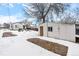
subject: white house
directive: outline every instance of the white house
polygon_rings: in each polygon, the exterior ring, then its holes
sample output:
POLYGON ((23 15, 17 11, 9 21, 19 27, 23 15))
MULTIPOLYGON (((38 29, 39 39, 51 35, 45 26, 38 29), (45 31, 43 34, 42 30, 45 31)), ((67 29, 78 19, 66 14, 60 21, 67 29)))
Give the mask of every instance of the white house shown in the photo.
POLYGON ((10 25, 10 29, 14 30, 18 30, 19 28, 23 28, 22 24, 18 23, 13 23, 11 24, 10 25))
POLYGON ((66 40, 74 42, 79 42, 79 37, 78 39, 79 35, 78 36, 79 29, 79 25, 75 24, 68 24, 54 23, 42 23, 44 24, 40 24, 39 29, 39 35, 41 36, 45 36, 59 39, 66 40))
POLYGON ((23 29, 25 28, 23 27, 27 28, 30 27, 31 23, 32 22, 25 22, 27 23, 23 22, 18 22, 14 23, 10 23, 10 29, 14 30, 23 29))

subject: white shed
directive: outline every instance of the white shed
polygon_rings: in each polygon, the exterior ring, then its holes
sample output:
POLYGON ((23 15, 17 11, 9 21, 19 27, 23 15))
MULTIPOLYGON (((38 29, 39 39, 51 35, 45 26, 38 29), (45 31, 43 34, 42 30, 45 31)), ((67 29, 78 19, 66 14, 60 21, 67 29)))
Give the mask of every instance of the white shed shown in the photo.
POLYGON ((70 41, 75 42, 75 24, 68 24, 54 23, 42 23, 44 24, 40 24, 39 29, 39 34, 40 36, 44 36, 51 37, 59 39, 66 40, 70 41))

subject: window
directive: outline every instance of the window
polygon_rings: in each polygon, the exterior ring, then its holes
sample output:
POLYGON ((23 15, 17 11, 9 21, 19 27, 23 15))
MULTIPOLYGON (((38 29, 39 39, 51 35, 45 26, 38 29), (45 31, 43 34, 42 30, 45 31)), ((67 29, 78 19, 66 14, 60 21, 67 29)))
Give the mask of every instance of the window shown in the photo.
POLYGON ((48 27, 48 31, 52 32, 52 27, 48 27))

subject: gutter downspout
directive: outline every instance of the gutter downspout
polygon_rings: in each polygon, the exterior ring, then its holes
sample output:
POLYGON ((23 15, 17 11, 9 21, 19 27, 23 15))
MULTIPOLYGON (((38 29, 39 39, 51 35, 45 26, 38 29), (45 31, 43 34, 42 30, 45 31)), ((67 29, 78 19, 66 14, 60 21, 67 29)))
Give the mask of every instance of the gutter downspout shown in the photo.
MULTIPOLYGON (((47 20, 47 38, 48 36, 48 23, 49 21, 47 20)), ((48 17, 47 15, 47 19, 49 19, 48 17)))
POLYGON ((48 20, 47 22, 47 38, 48 36, 48 20))

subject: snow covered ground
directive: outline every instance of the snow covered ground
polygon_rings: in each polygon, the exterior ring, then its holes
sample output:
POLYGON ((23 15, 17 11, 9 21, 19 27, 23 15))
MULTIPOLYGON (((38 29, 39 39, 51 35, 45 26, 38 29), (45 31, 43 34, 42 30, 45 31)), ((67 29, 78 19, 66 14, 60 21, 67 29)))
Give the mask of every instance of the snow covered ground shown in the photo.
MULTIPOLYGON (((37 36, 37 32, 31 31, 26 31, 28 32, 25 31, 21 32, 15 31, 11 31, 12 32, 18 35, 19 36, 10 37, 6 37, 4 38, 0 37, 0 55, 4 56, 2 55, 7 56, 53 56, 51 55, 56 56, 57 56, 57 54, 53 53, 42 48, 34 44, 27 41, 25 40, 29 38, 36 37, 37 36)), ((5 31, 9 32, 10 30, 1 30, 0 33, 7 32, 5 31)), ((2 35, 1 34, 1 36, 2 36, 2 35)), ((58 55, 58 56, 59 56, 60 55, 58 55)))
POLYGON ((32 31, 26 31, 20 32, 16 31, 4 30, 0 30, 0 55, 5 56, 61 56, 57 54, 51 52, 36 45, 32 43, 27 41, 28 38, 42 38, 42 39, 54 42, 65 45, 66 46, 68 46, 68 51, 67 55, 70 56, 79 56, 79 52, 78 54, 79 50, 79 44, 74 43, 66 41, 56 39, 45 37, 38 36, 38 32, 32 31), (5 37, 3 38, 1 37, 3 32, 10 32, 8 31, 15 33, 13 34, 17 34, 17 36, 9 37, 5 37))

